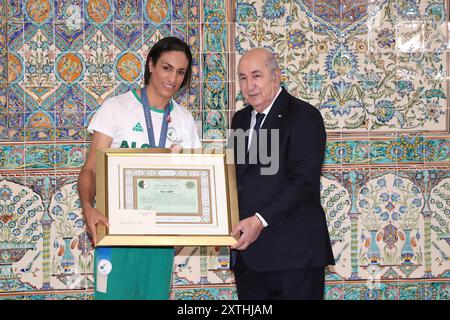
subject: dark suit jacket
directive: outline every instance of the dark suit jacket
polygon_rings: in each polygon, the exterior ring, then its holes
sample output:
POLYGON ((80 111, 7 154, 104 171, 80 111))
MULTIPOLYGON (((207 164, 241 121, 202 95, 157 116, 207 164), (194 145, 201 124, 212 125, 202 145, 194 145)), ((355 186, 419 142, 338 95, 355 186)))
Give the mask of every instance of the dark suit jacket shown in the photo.
MULTIPOLYGON (((323 208, 320 202, 320 178, 325 149, 326 135, 323 120, 319 111, 309 104, 294 97, 282 87, 282 91, 275 101, 261 128, 262 129, 279 129, 279 171, 273 175, 261 175, 260 170, 263 166, 259 161, 255 164, 236 164, 240 220, 247 218, 259 212, 269 225, 261 233, 258 239, 240 254, 245 264, 254 271, 276 271, 326 266, 334 263, 332 251, 323 208)), ((249 129, 253 107, 248 106, 234 114, 232 121, 232 129, 249 129)), ((272 153, 269 137, 266 148, 272 153)), ((235 159, 238 146, 235 140, 235 159)))

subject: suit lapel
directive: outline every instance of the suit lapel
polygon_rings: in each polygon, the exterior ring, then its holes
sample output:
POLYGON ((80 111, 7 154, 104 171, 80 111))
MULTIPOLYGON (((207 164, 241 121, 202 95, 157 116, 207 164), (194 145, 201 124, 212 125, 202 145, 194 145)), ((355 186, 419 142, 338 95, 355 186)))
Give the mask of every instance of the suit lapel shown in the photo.
POLYGON ((280 122, 286 117, 285 110, 288 103, 289 96, 286 90, 283 87, 282 90, 277 98, 274 103, 263 124, 262 123, 261 129, 280 129, 280 122))
MULTIPOLYGON (((283 87, 282 90, 277 98, 274 103, 264 122, 261 127, 261 129, 267 129, 265 130, 276 129, 280 129, 282 121, 288 116, 285 113, 286 108, 285 108, 288 103, 289 95, 283 87)), ((251 105, 248 111, 243 118, 244 122, 243 127, 244 130, 248 130, 250 127, 252 109, 251 105)), ((238 175, 243 175, 249 166, 247 157, 245 164, 241 166, 240 174, 238 175)), ((248 138, 246 138, 246 151, 248 148, 248 138)))
MULTIPOLYGON (((250 127, 251 118, 251 114, 253 109, 249 104, 244 110, 242 117, 240 120, 240 125, 238 125, 238 128, 241 128, 244 132, 248 130, 250 127)), ((247 166, 247 160, 245 160, 245 163, 237 166, 236 168, 238 177, 239 176, 241 176, 245 170, 247 166)), ((242 151, 246 152, 248 148, 248 140, 249 142, 248 135, 245 139, 245 149, 242 151)), ((240 152, 240 150, 238 151, 236 150, 235 152, 240 152)))

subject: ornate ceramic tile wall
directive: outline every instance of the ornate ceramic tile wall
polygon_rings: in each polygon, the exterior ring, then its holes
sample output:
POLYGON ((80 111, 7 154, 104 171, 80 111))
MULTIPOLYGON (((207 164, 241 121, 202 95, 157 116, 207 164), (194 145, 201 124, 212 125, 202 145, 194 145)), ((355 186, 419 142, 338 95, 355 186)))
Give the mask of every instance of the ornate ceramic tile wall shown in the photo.
MULTIPOLYGON (((243 105, 234 80, 235 61, 249 47, 265 46, 279 54, 284 83, 290 91, 320 109, 326 121, 328 138, 322 185, 322 201, 326 211, 337 265, 327 273, 326 299, 449 299, 450 146, 447 92, 447 4, 442 0, 368 0, 361 1, 299 0, 202 0, 100 0, 94 1, 0 0, 0 299, 92 299, 92 249, 85 233, 75 186, 79 168, 84 162, 90 139, 84 128, 98 106, 107 96, 123 92, 142 83, 142 65, 150 45, 162 36, 173 34, 188 40, 194 54, 194 73, 191 90, 178 97, 179 102, 193 111, 205 143, 222 141, 233 110, 243 105), (231 40, 234 48, 226 46, 231 40)), ((227 249, 220 247, 187 247, 175 258, 172 299, 236 299, 227 249)))
POLYGON ((252 46, 265 46, 278 53, 280 66, 284 69, 283 79, 286 86, 299 97, 310 102, 321 110, 329 133, 371 133, 417 131, 448 132, 447 92, 446 79, 447 31, 445 9, 442 1, 389 0, 337 1, 274 0, 270 1, 238 1, 236 17, 236 49, 239 55, 252 46))
MULTIPOLYGON (((447 66, 447 17, 448 3, 441 0, 367 0, 361 1, 301 0, 267 1, 237 0, 235 54, 240 57, 245 50, 257 46, 265 47, 278 55, 284 84, 294 95, 311 103, 321 111, 326 124, 328 138, 322 184, 322 204, 326 212, 336 263, 327 274, 326 299, 449 299, 450 245, 449 239, 450 209, 450 150, 447 66)), ((244 103, 239 95, 235 103, 238 110, 244 103)))

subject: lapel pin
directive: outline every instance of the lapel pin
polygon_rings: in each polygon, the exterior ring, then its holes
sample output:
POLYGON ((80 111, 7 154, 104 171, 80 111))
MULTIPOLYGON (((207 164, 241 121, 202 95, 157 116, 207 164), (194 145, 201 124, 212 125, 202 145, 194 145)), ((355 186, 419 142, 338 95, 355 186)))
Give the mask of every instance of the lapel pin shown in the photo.
POLYGON ((283 116, 280 114, 277 116, 280 118, 283 116))

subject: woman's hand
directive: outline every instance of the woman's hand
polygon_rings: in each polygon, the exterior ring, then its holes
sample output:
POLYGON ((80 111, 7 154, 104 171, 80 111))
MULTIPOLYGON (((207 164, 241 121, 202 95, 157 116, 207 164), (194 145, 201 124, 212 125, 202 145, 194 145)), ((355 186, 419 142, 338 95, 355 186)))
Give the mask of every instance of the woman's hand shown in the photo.
POLYGON ((88 230, 88 232, 91 236, 94 247, 97 242, 96 233, 96 226, 99 222, 103 224, 107 227, 109 227, 109 223, 107 218, 97 209, 92 207, 93 206, 89 206, 82 209, 85 219, 88 230))

